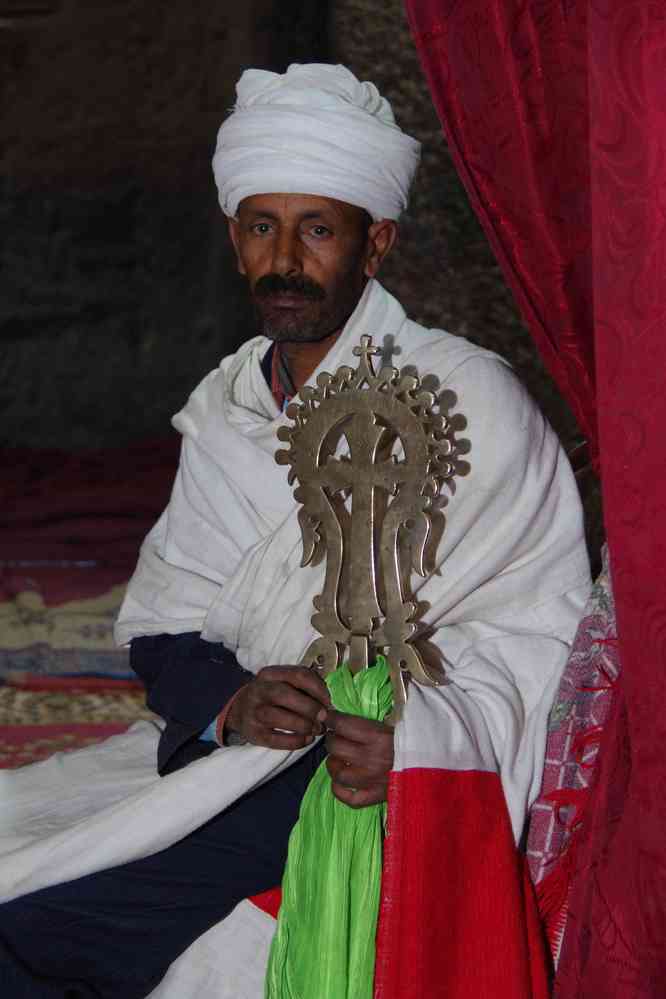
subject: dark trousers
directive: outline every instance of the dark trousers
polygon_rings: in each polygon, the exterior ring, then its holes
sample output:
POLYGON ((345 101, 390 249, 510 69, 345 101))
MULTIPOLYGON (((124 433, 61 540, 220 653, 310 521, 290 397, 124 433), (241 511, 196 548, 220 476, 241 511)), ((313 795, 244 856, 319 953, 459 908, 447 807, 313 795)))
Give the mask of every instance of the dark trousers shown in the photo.
POLYGON ((13 999, 143 999, 160 981, 170 964, 202 933, 226 916, 243 899, 281 883, 290 831, 297 820, 300 804, 310 778, 325 755, 320 743, 297 763, 176 844, 150 857, 27 895, 0 906, 0 996, 13 999))

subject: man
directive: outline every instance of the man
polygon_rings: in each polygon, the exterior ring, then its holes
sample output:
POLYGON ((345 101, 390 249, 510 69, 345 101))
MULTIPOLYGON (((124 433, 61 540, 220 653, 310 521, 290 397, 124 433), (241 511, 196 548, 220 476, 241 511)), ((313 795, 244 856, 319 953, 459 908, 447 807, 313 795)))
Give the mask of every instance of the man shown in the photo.
POLYGON ((14 997, 78 996, 117 999, 260 996, 271 920, 245 900, 280 883, 290 833, 308 780, 325 754, 335 797, 354 809, 389 799, 375 985, 377 996, 537 995, 543 983, 528 944, 532 916, 514 843, 521 838, 528 803, 538 791, 548 710, 589 586, 578 499, 570 471, 551 431, 502 361, 458 338, 416 326, 375 278, 390 249, 418 160, 418 144, 399 130, 386 101, 341 66, 292 66, 284 76, 248 70, 239 81, 237 107, 221 129, 213 168, 239 267, 248 280, 261 332, 205 379, 173 422, 183 435, 181 462, 168 508, 146 540, 117 625, 118 641, 131 643, 132 664, 147 683, 148 703, 166 722, 160 734, 144 724, 92 751, 4 776, 6 823, 0 925, 8 994, 14 997), (419 624, 445 680, 435 687, 411 686, 403 718, 396 728, 335 712, 321 678, 296 664, 312 638, 312 596, 321 591, 323 567, 302 569, 296 502, 274 455, 284 402, 320 371, 350 363, 361 333, 371 333, 389 361, 435 375, 465 418, 471 470, 451 495, 435 573, 414 585, 424 613, 419 624))

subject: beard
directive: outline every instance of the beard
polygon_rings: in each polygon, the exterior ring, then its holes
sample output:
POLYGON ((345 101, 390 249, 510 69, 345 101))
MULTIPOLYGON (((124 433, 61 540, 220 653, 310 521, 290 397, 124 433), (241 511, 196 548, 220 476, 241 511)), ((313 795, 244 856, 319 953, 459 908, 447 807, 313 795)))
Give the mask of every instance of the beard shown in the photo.
POLYGON ((352 301, 348 292, 330 297, 322 286, 310 278, 301 275, 286 277, 276 274, 267 274, 258 280, 253 289, 253 302, 263 335, 277 342, 315 342, 325 338, 340 328, 352 312, 360 296, 355 294, 352 301))

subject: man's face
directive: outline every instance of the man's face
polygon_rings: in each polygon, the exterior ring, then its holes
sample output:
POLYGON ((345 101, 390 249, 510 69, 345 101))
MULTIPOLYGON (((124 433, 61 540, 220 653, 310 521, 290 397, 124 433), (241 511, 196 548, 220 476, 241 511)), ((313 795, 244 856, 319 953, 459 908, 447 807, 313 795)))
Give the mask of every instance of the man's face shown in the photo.
POLYGON ((241 202, 237 220, 230 220, 230 233, 236 249, 240 273, 247 275, 254 303, 264 335, 278 341, 305 342, 318 341, 341 329, 358 303, 368 277, 374 274, 372 263, 374 248, 369 233, 372 228, 369 217, 362 209, 333 199, 307 195, 266 194, 248 197, 241 202))

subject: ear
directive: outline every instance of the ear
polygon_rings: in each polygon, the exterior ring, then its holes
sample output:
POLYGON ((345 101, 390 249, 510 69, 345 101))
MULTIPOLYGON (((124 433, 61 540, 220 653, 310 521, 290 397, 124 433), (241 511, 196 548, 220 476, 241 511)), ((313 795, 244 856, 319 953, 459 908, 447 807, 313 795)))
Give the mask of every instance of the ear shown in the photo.
POLYGON ((368 230, 367 254, 364 273, 367 278, 374 278, 378 272, 383 261, 393 247, 397 239, 398 229, 395 220, 384 219, 373 223, 368 230))
POLYGON ((246 272, 241 256, 240 249, 240 224, 238 219, 232 218, 227 219, 229 235, 235 251, 239 273, 245 276, 246 272))

